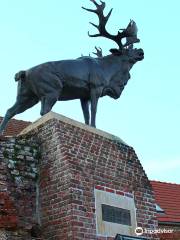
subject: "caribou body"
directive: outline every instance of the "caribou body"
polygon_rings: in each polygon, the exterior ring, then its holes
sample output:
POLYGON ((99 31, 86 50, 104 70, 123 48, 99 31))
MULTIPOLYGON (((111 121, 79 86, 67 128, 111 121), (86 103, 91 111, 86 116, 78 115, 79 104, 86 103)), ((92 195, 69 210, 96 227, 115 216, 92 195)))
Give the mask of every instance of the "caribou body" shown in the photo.
POLYGON ((135 63, 143 59, 144 54, 142 49, 133 49, 133 43, 139 41, 136 37, 136 29, 132 31, 135 27, 135 22, 131 21, 127 28, 122 33, 118 32, 116 36, 108 34, 105 28, 105 25, 110 15, 112 10, 109 13, 105 18, 103 12, 105 5, 104 1, 100 6, 93 0, 92 2, 97 6, 97 10, 85 9, 88 11, 95 12, 99 18, 99 26, 92 24, 99 29, 100 34, 90 35, 91 36, 103 36, 115 41, 118 45, 120 49, 111 49, 111 54, 103 57, 81 57, 74 60, 63 60, 44 63, 24 71, 20 71, 15 75, 15 79, 18 83, 18 90, 16 102, 7 112, 0 126, 0 133, 2 133, 10 119, 15 115, 23 112, 41 101, 41 110, 40 114, 43 115, 49 112, 57 101, 80 99, 85 121, 85 123, 95 127, 95 122, 98 99, 104 96, 109 96, 115 99, 119 98, 130 77, 130 70, 135 63), (122 46, 121 39, 126 37, 127 41, 125 45, 122 46), (91 107, 91 111, 89 111, 89 102, 91 107))

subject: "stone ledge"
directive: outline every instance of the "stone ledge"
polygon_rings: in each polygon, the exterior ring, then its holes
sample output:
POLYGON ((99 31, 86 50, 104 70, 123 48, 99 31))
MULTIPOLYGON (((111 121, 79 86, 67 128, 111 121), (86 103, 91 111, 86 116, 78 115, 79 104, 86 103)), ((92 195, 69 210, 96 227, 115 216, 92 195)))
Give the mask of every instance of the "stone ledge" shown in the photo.
POLYGON ((127 145, 123 140, 116 136, 108 133, 106 132, 95 128, 82 123, 64 116, 51 111, 52 112, 50 112, 43 116, 33 123, 31 124, 19 133, 18 136, 20 136, 25 135, 34 129, 40 126, 41 125, 46 124, 44 123, 52 119, 56 119, 56 120, 64 122, 73 126, 78 127, 85 130, 101 136, 111 140, 117 141, 123 144, 127 145))

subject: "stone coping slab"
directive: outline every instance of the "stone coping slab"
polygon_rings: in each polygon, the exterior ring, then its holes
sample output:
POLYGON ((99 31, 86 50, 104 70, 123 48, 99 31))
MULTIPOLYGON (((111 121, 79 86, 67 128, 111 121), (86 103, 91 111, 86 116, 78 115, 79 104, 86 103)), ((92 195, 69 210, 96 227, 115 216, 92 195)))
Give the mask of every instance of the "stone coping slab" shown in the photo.
POLYGON ((99 129, 97 129, 93 127, 87 125, 77 121, 64 116, 57 113, 51 111, 40 118, 31 124, 21 131, 18 135, 19 136, 25 135, 41 125, 46 124, 44 123, 52 119, 55 119, 59 121, 64 122, 73 126, 78 127, 85 130, 101 136, 111 140, 117 141, 123 144, 127 145, 123 140, 116 136, 108 133, 99 129))

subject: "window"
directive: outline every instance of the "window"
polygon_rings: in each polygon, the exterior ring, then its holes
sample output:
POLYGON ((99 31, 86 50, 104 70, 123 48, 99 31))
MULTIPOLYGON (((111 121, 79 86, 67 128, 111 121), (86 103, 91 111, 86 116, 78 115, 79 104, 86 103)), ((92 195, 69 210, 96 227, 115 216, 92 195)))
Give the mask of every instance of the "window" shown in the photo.
POLYGON ((165 213, 165 212, 157 203, 156 205, 156 212, 159 213, 165 213))

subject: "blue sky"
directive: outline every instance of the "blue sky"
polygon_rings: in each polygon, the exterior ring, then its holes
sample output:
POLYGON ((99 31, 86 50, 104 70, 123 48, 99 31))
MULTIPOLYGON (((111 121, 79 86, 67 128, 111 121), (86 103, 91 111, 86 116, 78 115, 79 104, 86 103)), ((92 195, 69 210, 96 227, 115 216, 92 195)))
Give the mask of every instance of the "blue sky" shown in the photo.
MULTIPOLYGON (((149 178, 156 180, 180 183, 180 143, 179 139, 180 133, 180 76, 180 63, 179 59, 180 53, 180 16, 179 12, 180 6, 180 0, 165 1, 161 0, 157 1, 133 0, 126 1, 114 0, 106 0, 106 14, 111 7, 113 11, 107 26, 109 32, 116 34, 119 28, 126 27, 130 19, 135 20, 139 29, 138 36, 141 42, 135 46, 143 48, 145 53, 145 60, 137 63, 131 71, 131 77, 121 97, 116 101, 107 97, 103 98, 99 101, 97 119, 97 128, 104 130, 118 136, 134 148, 149 178)), ((1 1, 0 14, 0 27, 1 31, 0 48, 0 115, 4 116, 7 109, 15 103, 17 85, 14 80, 14 74, 20 70, 24 70, 43 62, 64 59, 77 58, 82 54, 87 55, 93 51, 95 46, 101 46, 104 55, 109 54, 109 49, 117 46, 112 41, 101 38, 89 38, 87 34, 88 29, 92 34, 97 30, 88 24, 90 20, 97 24, 96 16, 81 9, 81 6, 93 8, 95 6, 88 0, 63 1, 55 0, 33 0, 29 1, 19 0, 1 1)), ((83 118, 79 101, 70 101, 68 102, 59 102, 54 106, 53 111, 83 122, 83 118)), ((33 121, 39 118, 40 104, 15 117, 15 118, 33 121)))

